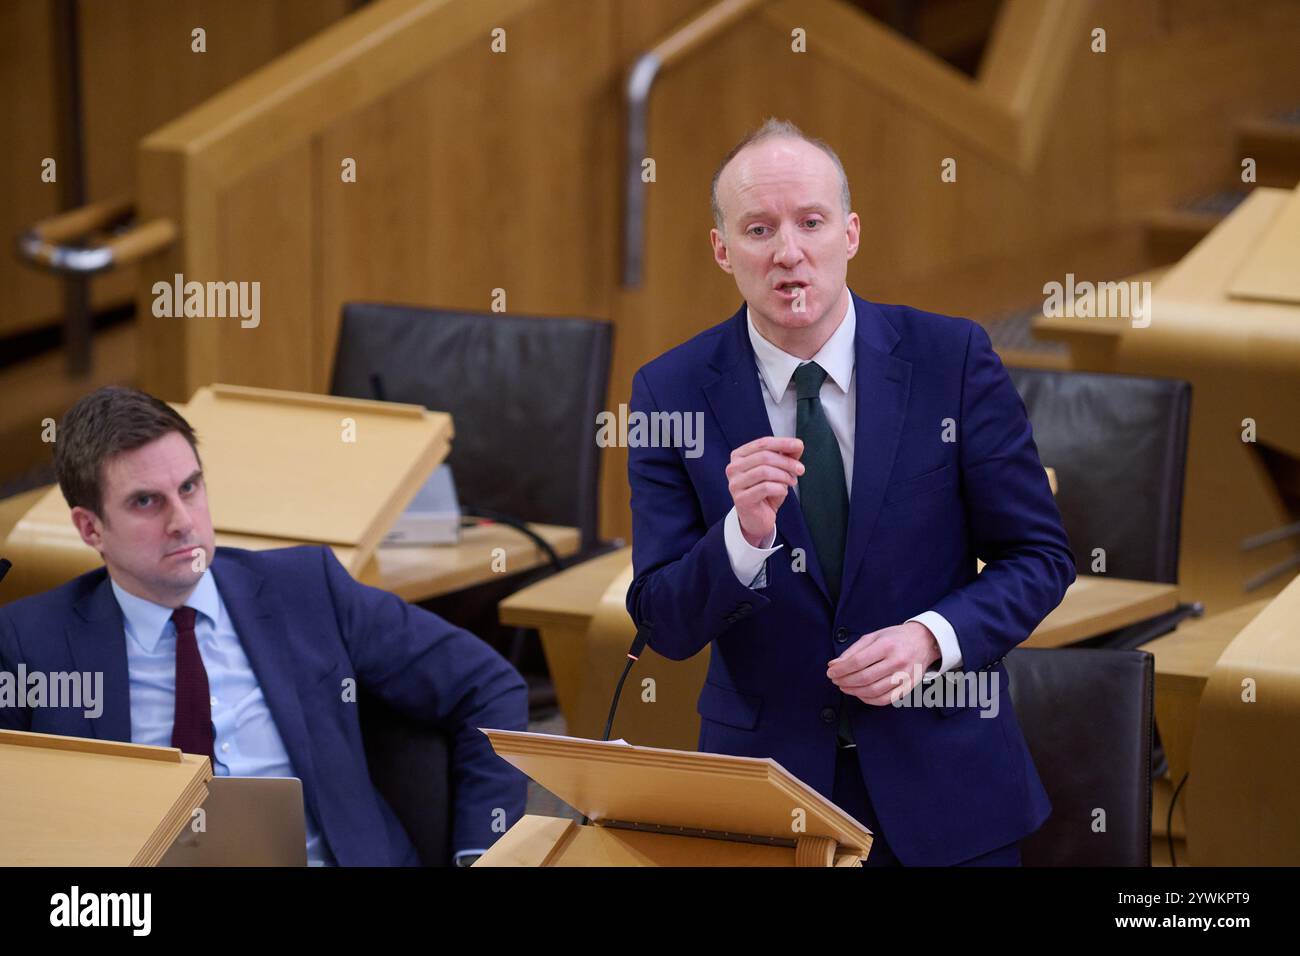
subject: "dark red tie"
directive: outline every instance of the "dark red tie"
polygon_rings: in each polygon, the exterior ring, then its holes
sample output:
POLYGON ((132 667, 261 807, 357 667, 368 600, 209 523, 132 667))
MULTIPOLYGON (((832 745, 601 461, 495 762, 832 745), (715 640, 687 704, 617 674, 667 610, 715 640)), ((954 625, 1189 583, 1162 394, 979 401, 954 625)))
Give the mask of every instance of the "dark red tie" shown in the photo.
POLYGON ((177 632, 175 679, 175 701, 174 722, 171 745, 188 754, 201 754, 213 758, 213 731, 211 718, 209 685, 205 668, 198 647, 195 632, 196 610, 190 607, 182 607, 174 610, 172 617, 177 632))

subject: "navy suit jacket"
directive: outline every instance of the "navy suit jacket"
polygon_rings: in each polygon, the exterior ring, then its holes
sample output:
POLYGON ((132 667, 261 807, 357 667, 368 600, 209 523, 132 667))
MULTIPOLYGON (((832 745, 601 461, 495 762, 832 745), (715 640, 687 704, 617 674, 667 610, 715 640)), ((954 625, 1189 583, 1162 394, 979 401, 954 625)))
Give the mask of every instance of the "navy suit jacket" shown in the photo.
MULTIPOLYGON (((521 818, 527 785, 522 775, 496 755, 479 727, 526 730, 527 699, 525 682, 505 660, 475 636, 391 594, 354 581, 328 548, 309 546, 264 551, 218 548, 211 569, 296 773, 303 781, 304 798, 340 865, 418 865, 417 853, 393 812, 370 782, 358 719, 358 704, 342 699, 345 677, 407 716, 441 727, 447 735, 452 768, 452 850, 488 848, 500 834, 493 826, 495 808, 504 809, 507 827, 521 818)), ((0 728, 123 741, 132 739, 124 619, 103 567, 45 593, 0 608, 0 668, 13 672, 21 661, 29 672, 103 672, 103 713, 89 720, 81 708, 0 708, 0 728)))
POLYGON ((767 586, 753 590, 738 582, 725 551, 723 524, 732 504, 725 470, 733 449, 771 432, 743 306, 730 318, 640 368, 633 381, 632 412, 703 412, 703 454, 689 459, 682 448, 630 447, 634 577, 626 603, 635 622, 650 629, 650 646, 669 659, 685 659, 712 644, 709 672, 699 700, 701 751, 772 758, 827 797, 833 790, 839 702, 848 707, 863 778, 889 843, 904 864, 938 865, 958 862, 1020 839, 1041 826, 1051 809, 1012 709, 1003 659, 1059 603, 1075 575, 1074 559, 1031 434, 1026 410, 981 325, 968 321, 855 297, 856 415, 853 475, 841 595, 831 602, 796 495, 789 493, 777 514, 777 543, 786 546, 767 560, 767 586), (940 612, 955 629, 965 670, 997 674, 999 716, 982 718, 978 707, 909 708, 867 705, 839 691, 826 675, 827 663, 863 635, 929 610, 940 612), (793 566, 793 549, 803 549, 806 572, 793 566), (977 557, 988 565, 976 575, 977 557))

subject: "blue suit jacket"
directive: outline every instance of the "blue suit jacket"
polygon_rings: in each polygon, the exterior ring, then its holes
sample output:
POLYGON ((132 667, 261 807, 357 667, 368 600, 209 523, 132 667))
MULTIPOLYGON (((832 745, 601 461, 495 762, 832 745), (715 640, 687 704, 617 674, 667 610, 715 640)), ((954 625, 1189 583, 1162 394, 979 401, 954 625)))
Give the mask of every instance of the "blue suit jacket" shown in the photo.
POLYGON ((824 795, 831 796, 837 745, 836 709, 842 698, 849 711, 863 777, 889 843, 904 864, 956 863, 1019 839, 1038 828, 1051 810, 1011 707, 1003 658, 1058 604, 1075 575, 1074 559, 1031 434, 1024 405, 978 323, 864 300, 856 296, 856 418, 855 453, 841 596, 832 604, 795 494, 788 495, 777 515, 777 542, 786 546, 767 560, 767 587, 752 590, 737 581, 726 553, 722 524, 732 505, 725 473, 731 450, 771 432, 742 306, 733 317, 645 365, 634 378, 631 411, 703 412, 703 453, 688 459, 681 448, 638 447, 629 450, 635 576, 626 603, 634 621, 650 627, 650 646, 669 659, 685 659, 713 643, 708 675, 699 702, 701 751, 771 757, 824 795), (981 717, 979 707, 909 708, 870 706, 842 694, 826 676, 827 663, 860 636, 929 610, 939 611, 955 629, 965 669, 996 672, 1000 689, 999 717, 981 717), (807 572, 793 570, 791 551, 799 547, 806 554, 807 572), (943 440, 947 419, 953 422, 956 441, 943 440), (988 566, 976 575, 977 556, 988 566))
MULTIPOLYGON (((299 547, 256 552, 218 547, 211 569, 312 811, 340 865, 419 865, 415 850, 390 807, 370 784, 355 703, 343 701, 342 682, 347 677, 407 716, 440 726, 447 733, 452 766, 452 849, 487 848, 500 835, 492 828, 494 808, 504 808, 509 826, 523 814, 527 783, 521 774, 495 755, 479 727, 526 730, 527 700, 525 682, 508 663, 475 636, 387 592, 356 583, 326 547, 299 547)), ((21 661, 29 671, 104 673, 103 712, 97 719, 86 719, 81 708, 0 708, 0 727, 128 742, 132 736, 124 620, 103 567, 45 593, 0 608, 0 668, 12 672, 21 661)))

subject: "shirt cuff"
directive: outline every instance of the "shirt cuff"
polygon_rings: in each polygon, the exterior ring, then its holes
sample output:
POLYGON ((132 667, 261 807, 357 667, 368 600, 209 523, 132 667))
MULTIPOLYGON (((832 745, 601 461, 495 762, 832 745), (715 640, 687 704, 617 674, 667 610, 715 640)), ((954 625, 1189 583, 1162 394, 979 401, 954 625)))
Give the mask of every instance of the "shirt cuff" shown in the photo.
POLYGON ((776 536, 775 528, 770 533, 764 547, 756 548, 746 540, 740 528, 738 514, 733 505, 724 522, 724 543, 733 572, 741 584, 747 587, 762 587, 766 585, 765 562, 769 556, 779 550, 781 546, 772 546, 776 536))
POLYGON ((933 635, 940 649, 941 657, 936 670, 929 670, 922 676, 925 682, 962 665, 961 650, 954 630, 946 618, 934 611, 927 611, 907 620, 917 622, 925 626, 933 635))
POLYGON ((464 857, 469 856, 481 856, 487 852, 486 849, 468 849, 459 851, 454 854, 453 862, 459 865, 459 861, 464 857))

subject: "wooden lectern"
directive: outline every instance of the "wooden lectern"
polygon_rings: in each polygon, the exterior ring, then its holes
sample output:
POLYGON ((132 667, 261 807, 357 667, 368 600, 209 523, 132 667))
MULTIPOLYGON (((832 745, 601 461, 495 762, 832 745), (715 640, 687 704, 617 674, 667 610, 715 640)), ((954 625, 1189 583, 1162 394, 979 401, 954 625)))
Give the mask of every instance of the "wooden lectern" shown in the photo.
POLYGON ((210 761, 205 756, 187 755, 176 749, 0 729, 0 866, 155 866, 208 796, 207 782, 212 776, 210 761))
POLYGON ((586 826, 569 819, 526 815, 477 861, 475 866, 859 866, 868 855, 872 840, 870 831, 769 758, 752 758, 634 746, 621 741, 607 742, 514 731, 484 730, 498 755, 590 818, 586 826))

